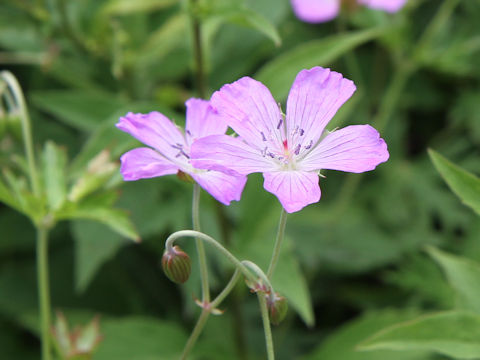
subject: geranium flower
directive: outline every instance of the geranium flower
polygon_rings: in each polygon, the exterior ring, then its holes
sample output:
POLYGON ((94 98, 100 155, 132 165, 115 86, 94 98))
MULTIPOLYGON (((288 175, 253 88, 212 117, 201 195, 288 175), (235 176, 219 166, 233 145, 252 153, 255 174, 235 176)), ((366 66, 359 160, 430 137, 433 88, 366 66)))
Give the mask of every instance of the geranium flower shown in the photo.
POLYGON ((268 89, 261 83, 249 77, 245 77, 233 83, 224 86, 212 96, 211 103, 225 121, 240 137, 222 135, 207 136, 194 142, 191 147, 192 163, 195 167, 222 171, 234 175, 244 175, 256 172, 262 172, 264 177, 264 189, 276 195, 287 212, 295 212, 320 199, 319 170, 328 169, 358 173, 373 170, 378 164, 386 161, 389 156, 386 144, 375 129, 368 125, 353 125, 330 133, 324 130, 342 104, 352 95, 356 88, 353 82, 344 78, 339 73, 318 67, 308 70, 303 70, 297 76, 288 95, 286 116, 284 116, 268 89))
POLYGON ((143 147, 130 150, 121 157, 121 173, 125 181, 130 181, 161 176, 171 174, 176 174, 180 171, 189 175, 204 189, 216 199, 224 204, 229 205, 232 200, 239 200, 246 182, 246 177, 238 174, 233 176, 222 172, 197 169, 190 163, 190 147, 193 141, 204 136, 219 134, 224 134, 227 129, 227 125, 219 119, 214 109, 209 105, 208 101, 192 98, 187 101, 186 124, 185 135, 170 119, 158 112, 153 112, 146 114, 140 114, 128 113, 125 117, 121 117, 116 126, 121 130, 128 133, 151 148, 143 147))
MULTIPOLYGON (((335 18, 339 13, 342 0, 291 0, 293 10, 295 14, 300 20, 311 23, 319 23, 329 21, 335 18)), ((359 4, 365 5, 371 8, 386 11, 392 13, 399 11, 405 4, 407 0, 357 0, 359 4)))

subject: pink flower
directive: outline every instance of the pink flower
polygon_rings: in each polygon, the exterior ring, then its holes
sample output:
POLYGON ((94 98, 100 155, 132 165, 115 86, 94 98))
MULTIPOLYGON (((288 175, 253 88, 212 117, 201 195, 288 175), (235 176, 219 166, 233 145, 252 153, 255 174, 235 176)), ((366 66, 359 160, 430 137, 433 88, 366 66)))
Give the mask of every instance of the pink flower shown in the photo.
POLYGON ((268 89, 261 83, 248 77, 224 86, 212 96, 211 103, 226 122, 240 136, 236 138, 224 135, 207 136, 194 142, 191 147, 192 163, 195 167, 221 171, 234 175, 244 175, 256 172, 262 172, 264 177, 264 188, 278 197, 286 212, 295 212, 320 199, 319 169, 330 169, 357 173, 373 170, 378 164, 386 161, 389 156, 386 144, 375 129, 368 125, 353 125, 330 133, 324 130, 342 104, 352 95, 356 88, 352 81, 343 78, 341 74, 319 67, 308 70, 303 70, 297 76, 290 91, 287 102, 287 114, 284 116, 268 89))
MULTIPOLYGON (((311 23, 317 23, 329 21, 335 18, 339 13, 342 0, 291 0, 293 10, 297 17, 303 21, 311 23)), ((399 11, 405 4, 407 0, 358 0, 358 3, 365 5, 371 8, 386 11, 392 13, 399 11)))
POLYGON ((148 114, 137 114, 129 113, 115 125, 121 130, 128 133, 151 148, 143 147, 134 149, 124 154, 121 158, 121 170, 124 180, 129 181, 166 175, 175 174, 179 171, 189 174, 199 185, 219 201, 227 205, 233 200, 239 200, 246 182, 246 177, 238 174, 233 176, 222 172, 197 169, 190 163, 190 146, 194 140, 210 135, 224 134, 228 126, 218 118, 215 110, 210 106, 208 101, 192 98, 187 101, 186 127, 185 134, 171 121, 160 112, 152 112, 148 114))

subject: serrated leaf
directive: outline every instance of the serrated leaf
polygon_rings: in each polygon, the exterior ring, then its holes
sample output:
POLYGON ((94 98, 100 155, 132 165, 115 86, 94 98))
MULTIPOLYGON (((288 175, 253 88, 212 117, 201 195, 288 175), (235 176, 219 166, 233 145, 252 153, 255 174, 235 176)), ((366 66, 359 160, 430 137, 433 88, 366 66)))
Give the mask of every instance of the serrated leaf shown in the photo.
POLYGON ((52 142, 48 141, 45 145, 43 153, 43 176, 46 194, 49 207, 53 210, 59 209, 63 204, 66 198, 67 186, 66 175, 67 158, 66 151, 58 147, 52 142))
POLYGON ((375 28, 373 29, 330 36, 325 38, 304 43, 292 49, 277 57, 262 67, 254 77, 263 83, 269 88, 275 99, 280 101, 286 98, 289 89, 297 73, 303 69, 307 69, 316 66, 326 66, 334 61, 341 56, 354 48, 379 36, 382 32, 382 28, 375 28))
POLYGON ((474 175, 454 164, 438 153, 430 149, 428 152, 435 167, 447 183, 452 191, 461 199, 464 204, 472 208, 476 213, 480 215, 480 179, 474 175))
POLYGON ((456 292, 460 300, 459 307, 480 313, 480 264, 466 258, 449 254, 432 247, 428 247, 427 250, 430 255, 441 267, 445 273, 450 285, 456 292))
POLYGON ((141 12, 147 12, 161 9, 170 6, 179 2, 179 0, 134 0, 136 1, 128 0, 109 0, 104 6, 101 11, 105 14, 112 15, 124 15, 136 13, 141 12))
POLYGON ((472 313, 458 311, 452 311, 423 316, 413 320, 398 324, 383 330, 360 344, 359 350, 373 350, 386 349, 399 351, 414 350, 427 350, 435 352, 458 359, 476 359, 480 357, 480 344, 477 339, 480 337, 480 316, 472 313))

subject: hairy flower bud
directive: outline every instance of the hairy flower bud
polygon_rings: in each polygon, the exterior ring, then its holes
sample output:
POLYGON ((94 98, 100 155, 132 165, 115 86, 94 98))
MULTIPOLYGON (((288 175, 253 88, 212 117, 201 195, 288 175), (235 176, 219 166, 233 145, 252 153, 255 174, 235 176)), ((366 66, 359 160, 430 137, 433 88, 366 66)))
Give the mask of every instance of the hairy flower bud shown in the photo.
POLYGON ((266 294, 267 303, 270 317, 270 321, 273 325, 277 325, 282 322, 285 317, 287 313, 288 307, 287 301, 285 297, 281 296, 277 293, 272 294, 266 294))
POLYGON ((191 262, 189 256, 184 252, 183 252, 179 246, 175 246, 169 249, 166 249, 162 257, 162 267, 164 271, 166 276, 173 282, 181 284, 187 281, 190 275, 191 271, 191 262))

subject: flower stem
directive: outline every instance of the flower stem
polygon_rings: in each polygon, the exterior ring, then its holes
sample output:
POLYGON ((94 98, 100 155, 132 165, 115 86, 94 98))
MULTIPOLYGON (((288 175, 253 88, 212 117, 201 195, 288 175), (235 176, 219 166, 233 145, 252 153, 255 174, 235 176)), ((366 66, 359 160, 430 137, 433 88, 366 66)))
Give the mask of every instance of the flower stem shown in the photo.
POLYGON ((203 309, 199 318, 198 319, 196 324, 185 346, 183 352, 181 356, 181 360, 185 360, 192 349, 202 331, 210 314, 208 310, 204 309, 203 309))
POLYGON ((256 277, 252 273, 246 266, 218 242, 213 238, 203 233, 197 231, 191 230, 182 230, 174 233, 169 236, 166 241, 165 246, 167 250, 173 247, 173 244, 177 239, 185 237, 190 238, 195 238, 203 241, 211 245, 218 251, 224 255, 240 272, 245 275, 246 278, 252 281, 257 281, 256 277))
POLYGON ((48 230, 42 227, 37 227, 37 259, 38 295, 40 311, 41 325, 42 360, 51 360, 50 339, 50 305, 49 284, 48 261, 48 230))
POLYGON ((279 222, 277 235, 271 260, 268 268, 267 275, 268 278, 271 279, 280 254, 281 246, 284 237, 285 229, 286 225, 287 215, 286 211, 282 208, 279 222))
MULTIPOLYGON (((208 270, 207 266, 205 250, 202 241, 196 238, 196 246, 199 258, 199 263, 201 276, 202 290, 202 297, 203 301, 208 303, 210 300, 209 286, 208 279, 208 270)), ((192 214, 193 230, 200 232, 200 225, 199 210, 200 196, 201 188, 196 182, 194 185, 192 207, 192 214)))
MULTIPOLYGON (((202 303, 207 305, 210 301, 210 296, 208 278, 208 271, 205 250, 202 241, 198 238, 195 239, 199 261, 202 289, 202 303)), ((184 348, 181 359, 186 359, 192 349, 203 329, 205 325, 210 313, 208 309, 203 309, 192 332, 184 348)), ((193 227, 196 232, 200 232, 200 222, 199 209, 201 188, 196 182, 194 186, 192 202, 192 219, 193 227)))
POLYGON ((257 295, 260 307, 262 318, 265 337, 266 346, 267 352, 267 356, 268 360, 274 360, 275 356, 274 355, 274 349, 272 336, 269 317, 267 305, 265 295, 263 292, 258 292, 257 295))
POLYGON ((226 297, 232 291, 240 277, 240 273, 238 269, 236 269, 229 282, 219 295, 210 303, 211 308, 216 308, 226 297))

